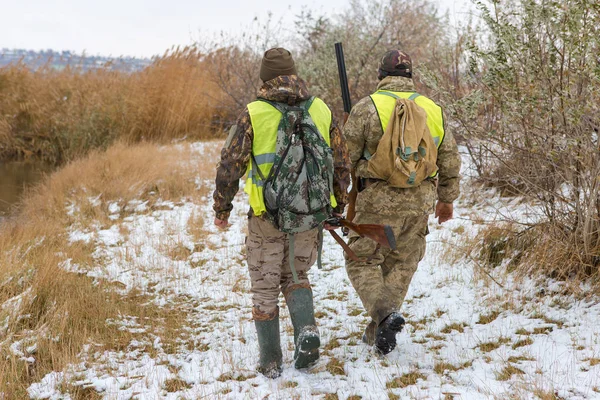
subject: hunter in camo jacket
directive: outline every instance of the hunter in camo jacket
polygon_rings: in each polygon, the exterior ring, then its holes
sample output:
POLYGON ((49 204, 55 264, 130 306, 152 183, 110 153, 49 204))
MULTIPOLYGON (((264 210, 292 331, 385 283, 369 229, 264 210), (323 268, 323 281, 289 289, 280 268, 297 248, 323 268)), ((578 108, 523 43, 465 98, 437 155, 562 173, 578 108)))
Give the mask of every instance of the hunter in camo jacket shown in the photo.
MULTIPOLYGON (((295 367, 301 369, 313 365, 319 357, 318 348, 320 344, 314 313, 312 292, 307 272, 316 261, 319 227, 294 235, 294 254, 290 254, 289 235, 278 230, 264 215, 256 216, 250 208, 246 241, 247 260, 251 282, 253 309, 252 313, 257 333, 259 352, 258 371, 270 378, 280 376, 282 368, 282 353, 280 345, 278 296, 280 292, 284 294, 294 328, 295 367), (289 262, 292 256, 298 280, 294 281, 289 262)), ((232 128, 221 153, 221 159, 217 166, 216 187, 213 195, 216 226, 225 229, 232 207, 232 201, 239 188, 239 181, 246 173, 250 162, 255 136, 250 110, 248 106, 241 114, 232 128)), ((260 74, 263 84, 258 93, 258 98, 294 106, 310 98, 306 83, 298 77, 290 52, 279 47, 267 51, 263 57, 260 74)), ((342 212, 348 200, 347 192, 350 182, 350 161, 345 141, 335 121, 326 121, 330 128, 329 135, 333 158, 333 189, 338 205, 334 211, 342 212)))
MULTIPOLYGON (((369 261, 356 261, 346 258, 346 267, 349 278, 371 318, 362 340, 375 347, 385 355, 395 348, 396 341, 395 336, 405 323, 399 312, 410 283, 419 262, 424 258, 429 214, 434 213, 441 223, 453 217, 453 203, 459 195, 459 174, 461 162, 456 143, 451 131, 447 129, 438 150, 437 164, 439 171, 437 178, 424 180, 419 186, 410 188, 394 188, 382 180, 374 179, 367 170, 367 161, 364 157, 365 151, 373 155, 384 132, 374 101, 368 96, 359 101, 353 108, 343 131, 348 145, 352 166, 357 176, 361 178, 363 190, 358 193, 353 222, 358 223, 388 224, 393 228, 396 238, 397 250, 379 249, 376 243, 367 238, 360 238, 351 232, 349 244, 359 257, 369 258, 369 261)), ((416 92, 412 77, 412 63, 410 57, 404 52, 393 50, 384 54, 379 66, 379 83, 376 89, 393 92, 416 92)))

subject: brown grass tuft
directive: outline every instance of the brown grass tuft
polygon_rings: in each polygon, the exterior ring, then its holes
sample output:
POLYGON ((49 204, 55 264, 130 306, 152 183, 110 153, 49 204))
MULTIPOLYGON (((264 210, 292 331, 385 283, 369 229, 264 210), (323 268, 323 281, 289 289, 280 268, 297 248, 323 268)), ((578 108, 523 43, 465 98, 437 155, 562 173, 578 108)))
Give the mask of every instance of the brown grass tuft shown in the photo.
POLYGON ((332 357, 326 366, 326 370, 333 375, 346 375, 346 373, 344 367, 344 362, 334 357, 332 357))
POLYGON ((465 323, 456 323, 458 322, 447 325, 440 332, 445 334, 449 334, 450 333, 454 330, 458 331, 460 333, 464 333, 464 327, 469 326, 465 323))
POLYGON ((440 361, 441 362, 436 362, 434 366, 434 372, 441 375, 442 374, 446 371, 454 372, 472 366, 472 361, 468 361, 464 363, 457 366, 449 363, 448 362, 440 361))
POLYGON ((525 374, 525 372, 518 368, 510 364, 504 368, 499 372, 496 374, 497 380, 501 381, 505 381, 509 380, 512 376, 516 374, 519 375, 525 374))
POLYGON ((173 379, 169 379, 164 383, 164 387, 167 392, 177 392, 183 390, 188 389, 192 387, 192 385, 183 380, 179 378, 171 378, 173 379))
POLYGON ((491 313, 484 315, 480 315, 479 319, 477 323, 478 324, 487 324, 492 322, 497 319, 497 318, 500 314, 500 311, 492 311, 491 313))
POLYGON ((481 351, 486 352, 490 352, 497 349, 502 346, 502 345, 510 342, 510 338, 501 337, 500 338, 494 341, 485 342, 481 343, 477 346, 481 351))
POLYGON ((527 338, 519 340, 512 345, 512 348, 515 349, 533 344, 533 340, 531 338, 527 337, 527 338))
POLYGON ((390 389, 399 388, 404 388, 416 384, 419 379, 425 380, 428 378, 418 370, 414 370, 404 374, 399 377, 397 377, 390 381, 386 382, 386 388, 390 389))

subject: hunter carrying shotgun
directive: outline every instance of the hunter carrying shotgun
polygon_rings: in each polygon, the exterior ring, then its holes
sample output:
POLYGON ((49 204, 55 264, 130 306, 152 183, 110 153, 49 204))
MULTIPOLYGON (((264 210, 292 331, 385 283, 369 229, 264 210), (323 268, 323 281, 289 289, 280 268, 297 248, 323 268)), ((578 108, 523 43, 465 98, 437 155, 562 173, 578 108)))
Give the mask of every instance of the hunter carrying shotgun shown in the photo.
POLYGON ((360 100, 352 109, 343 130, 352 163, 353 184, 347 213, 348 219, 357 224, 389 224, 393 230, 397 247, 392 249, 379 246, 374 241, 350 232, 348 245, 357 257, 346 256, 346 272, 371 319, 363 335, 363 342, 374 346, 382 355, 390 352, 396 347, 396 334, 401 331, 405 323, 400 311, 405 296, 419 262, 424 258, 429 214, 434 212, 440 224, 453 218, 453 203, 459 195, 460 158, 452 132, 445 129, 442 110, 435 102, 416 92, 412 77, 412 62, 408 54, 399 50, 390 50, 382 56, 378 70, 379 83, 376 92, 360 100))
MULTIPOLYGON (((326 227, 334 238, 343 248, 347 256, 354 261, 359 261, 361 260, 354 252, 333 230, 337 227, 341 227, 346 234, 351 230, 356 235, 370 239, 377 243, 377 245, 394 250, 396 247, 395 239, 392 228, 388 225, 376 224, 364 224, 360 225, 352 222, 354 215, 354 205, 357 195, 355 178, 353 173, 353 184, 349 196, 349 206, 347 212, 347 218, 337 216, 327 221, 326 227)), ((338 69, 344 113, 344 123, 346 122, 352 108, 350 94, 349 90, 342 43, 335 43, 335 51, 338 69)))

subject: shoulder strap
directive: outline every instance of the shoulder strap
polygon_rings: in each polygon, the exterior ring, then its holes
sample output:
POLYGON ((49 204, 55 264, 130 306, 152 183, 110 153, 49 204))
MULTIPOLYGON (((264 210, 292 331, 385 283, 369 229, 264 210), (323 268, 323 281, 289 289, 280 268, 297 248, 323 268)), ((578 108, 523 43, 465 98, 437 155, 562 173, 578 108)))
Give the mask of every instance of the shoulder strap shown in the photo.
MULTIPOLYGON (((397 99, 401 98, 393 93, 386 91, 379 91, 374 94, 379 94, 384 95, 395 98, 396 99, 397 99)), ((419 93, 415 92, 409 96, 408 99, 409 100, 414 100, 420 96, 421 96, 419 93)))
POLYGON ((393 93, 385 91, 379 91, 374 94, 379 94, 391 97, 397 99, 401 98, 393 93))
POLYGON ((288 234, 287 237, 288 237, 289 245, 288 255, 289 261, 289 266, 293 276, 293 280, 295 284, 300 284, 294 262, 295 258, 295 235, 293 234, 288 234))
POLYGON ((306 111, 308 111, 312 105, 315 99, 315 97, 311 97, 305 101, 304 100, 301 104, 302 108, 306 111))

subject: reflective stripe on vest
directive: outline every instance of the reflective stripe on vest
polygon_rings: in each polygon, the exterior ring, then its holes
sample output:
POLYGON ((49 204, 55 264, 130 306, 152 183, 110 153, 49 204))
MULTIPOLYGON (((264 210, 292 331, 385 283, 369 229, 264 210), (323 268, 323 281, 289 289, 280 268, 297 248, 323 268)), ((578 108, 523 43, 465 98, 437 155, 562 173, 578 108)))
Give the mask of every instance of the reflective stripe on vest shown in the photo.
MULTIPOLYGON (((404 92, 378 91, 370 96, 376 108, 381 124, 383 133, 385 132, 396 104, 396 99, 392 96, 396 96, 400 98, 413 100, 418 105, 426 111, 427 117, 426 123, 433 138, 435 145, 439 148, 444 138, 444 123, 442 109, 430 99, 415 92, 404 92)), ((437 171, 430 176, 435 178, 437 171)))
MULTIPOLYGON (((247 105, 254 135, 252 149, 257 164, 265 178, 273 167, 276 149, 278 128, 282 115, 276 108, 264 101, 257 100, 247 105)), ((249 201, 255 215, 260 215, 266 211, 263 194, 263 183, 258 175, 252 172, 252 161, 248 163, 245 191, 249 196, 249 201)), ((326 142, 330 147, 330 131, 332 119, 331 112, 325 103, 318 98, 314 98, 309 110, 310 116, 326 142)), ((337 202, 332 192, 331 201, 332 208, 337 206, 337 202)))

